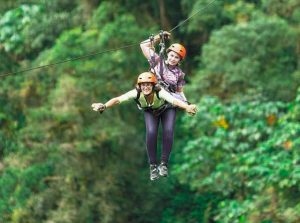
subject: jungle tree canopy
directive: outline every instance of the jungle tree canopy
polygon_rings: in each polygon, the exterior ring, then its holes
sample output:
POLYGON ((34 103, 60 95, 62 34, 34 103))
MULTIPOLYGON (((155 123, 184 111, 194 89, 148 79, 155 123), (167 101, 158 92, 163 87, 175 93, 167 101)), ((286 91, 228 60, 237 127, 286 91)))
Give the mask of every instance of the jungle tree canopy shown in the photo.
POLYGON ((300 221, 300 152, 300 124, 299 60, 300 6, 297 0, 280 1, 276 0, 209 0, 111 1, 88 0, 80 1, 63 0, 43 1, 10 1, 0 1, 0 74, 12 72, 0 80, 0 222, 25 223, 53 222, 58 223, 116 223, 133 222, 148 223, 215 222, 220 223, 247 222, 260 223, 283 222, 296 223, 300 221), (178 111, 175 139, 170 165, 170 177, 154 182, 148 181, 148 168, 144 139, 145 135, 143 113, 137 109, 134 102, 120 105, 100 115, 92 112, 90 105, 94 102, 104 102, 134 88, 136 76, 150 67, 137 44, 132 47, 75 60, 46 68, 20 73, 14 72, 127 45, 138 43, 161 30, 170 30, 192 15, 191 19, 174 30, 171 41, 180 42, 186 46, 188 55, 181 65, 186 74, 185 92, 189 101, 198 104, 199 114, 193 118, 178 111))

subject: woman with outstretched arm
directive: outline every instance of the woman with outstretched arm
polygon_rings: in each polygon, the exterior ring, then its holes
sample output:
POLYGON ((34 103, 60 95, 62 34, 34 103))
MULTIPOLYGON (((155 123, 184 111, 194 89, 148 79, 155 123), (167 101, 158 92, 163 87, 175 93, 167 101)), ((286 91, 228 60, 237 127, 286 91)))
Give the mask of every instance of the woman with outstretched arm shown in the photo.
POLYGON ((158 87, 156 76, 150 72, 145 72, 140 74, 137 80, 136 88, 120 96, 111 99, 105 103, 93 103, 92 106, 93 110, 102 112, 109 108, 129 100, 134 100, 144 112, 146 127, 146 138, 147 150, 150 166, 150 179, 153 180, 157 179, 161 176, 168 176, 168 162, 173 142, 174 128, 174 124, 175 120, 168 113, 169 109, 168 104, 184 109, 188 114, 193 115, 197 113, 197 107, 193 104, 190 105, 176 98, 162 88, 158 87), (157 141, 159 122, 162 122, 163 144, 161 161, 158 166, 156 155, 157 147, 157 141))

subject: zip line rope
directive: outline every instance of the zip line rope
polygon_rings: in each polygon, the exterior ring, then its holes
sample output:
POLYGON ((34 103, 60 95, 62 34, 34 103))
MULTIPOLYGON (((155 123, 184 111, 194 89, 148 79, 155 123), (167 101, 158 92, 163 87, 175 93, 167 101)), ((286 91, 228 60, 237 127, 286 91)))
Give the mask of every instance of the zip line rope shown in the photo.
MULTIPOLYGON (((98 55, 110 52, 117 51, 123 49, 129 48, 140 44, 140 41, 139 43, 135 43, 123 46, 116 48, 104 50, 105 51, 95 52, 89 53, 85 55, 77 57, 64 60, 48 64, 30 68, 14 72, 10 72, 6 73, 0 75, 0 78, 21 73, 23 73, 34 70, 48 67, 55 66, 59 64, 65 63, 78 60, 84 59, 89 57, 98 55)), ((182 25, 197 14, 208 7, 214 2, 217 0, 212 0, 205 6, 201 8, 194 13, 186 19, 185 20, 181 22, 169 31, 170 33, 182 25)))
POLYGON ((171 29, 169 32, 171 32, 178 28, 178 27, 182 25, 197 14, 203 10, 209 7, 212 3, 216 1, 217 0, 213 0, 211 1, 206 5, 198 10, 186 19, 178 24, 178 25, 171 29))
POLYGON ((3 77, 10 75, 27 72, 30 71, 43 68, 54 66, 60 64, 69 62, 82 59, 89 57, 106 53, 116 51, 122 49, 128 48, 140 44, 138 43, 134 43, 136 44, 132 44, 117 48, 105 50, 100 52, 95 52, 91 53, 78 57, 68 59, 61 61, 56 62, 31 68, 14 72, 10 72, 5 74, 0 75, 0 78, 3 77))

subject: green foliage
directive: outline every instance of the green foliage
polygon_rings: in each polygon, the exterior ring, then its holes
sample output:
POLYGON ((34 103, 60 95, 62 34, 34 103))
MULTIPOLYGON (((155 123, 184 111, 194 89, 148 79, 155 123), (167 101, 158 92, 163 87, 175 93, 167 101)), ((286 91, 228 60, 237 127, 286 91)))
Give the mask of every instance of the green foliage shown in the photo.
POLYGON ((0 208, 0 220, 3 222, 20 222, 19 220, 15 220, 11 221, 11 218, 17 218, 13 216, 20 211, 20 208, 26 204, 28 198, 33 195, 38 191, 44 190, 46 188, 46 184, 44 182, 44 177, 51 175, 52 171, 52 163, 44 163, 42 164, 35 164, 23 169, 15 168, 7 168, 2 175, 0 179, 0 183, 1 191, 0 195, 1 199, 0 208))
POLYGON ((199 104, 199 116, 178 119, 173 155, 170 164, 171 177, 154 182, 149 181, 144 139, 144 121, 134 102, 120 105, 106 111, 102 115, 92 112, 90 106, 94 102, 103 102, 132 89, 138 74, 148 69, 149 65, 139 49, 139 42, 166 26, 175 26, 198 10, 207 6, 208 0, 179 1, 175 4, 172 0, 159 1, 165 5, 165 19, 158 2, 85 0, 21 1, 8 0, 0 4, 1 17, 0 22, 0 71, 5 72, 34 67, 80 57, 95 52, 101 52, 132 44, 137 45, 119 50, 101 53, 43 69, 39 69, 2 78, 0 84, 0 221, 18 223, 61 222, 65 223, 90 222, 140 222, 144 223, 167 222, 258 222, 299 222, 299 149, 300 93, 295 97, 300 78, 299 70, 298 33, 299 9, 295 1, 247 0, 216 1, 172 33, 172 41, 180 41, 186 46, 189 55, 184 63, 184 69, 191 84, 186 86, 189 101, 197 103, 203 94, 215 95, 202 98, 199 104), (275 99, 285 99, 284 103, 275 99), (226 104, 220 101, 225 98, 226 104))
POLYGON ((216 194, 210 193, 204 193, 199 195, 190 189, 189 189, 187 185, 180 185, 175 184, 172 190, 177 195, 172 197, 171 197, 168 205, 165 209, 163 213, 162 223, 169 223, 173 222, 180 223, 188 222, 193 223, 204 223, 209 222, 213 220, 212 216, 213 216, 214 211, 217 207, 217 203, 221 200, 220 194, 214 193, 216 194))
POLYGON ((6 73, 10 70, 12 70, 15 65, 15 60, 14 62, 13 58, 9 58, 9 54, 8 54, 3 50, 5 49, 0 49, 0 61, 1 59, 0 70, 1 74, 5 72, 6 73))
MULTIPOLYGON (((20 130, 19 146, 22 152, 21 157, 29 162, 46 159, 47 155, 58 157, 54 172, 48 177, 50 184, 45 189, 37 188, 36 195, 26 194, 22 197, 25 202, 21 203, 18 208, 14 207, 10 217, 16 222, 21 222, 25 219, 30 222, 40 222, 40 218, 60 222, 62 218, 64 222, 124 222, 124 219, 139 218, 141 222, 156 222, 146 213, 151 213, 156 208, 154 204, 158 201, 158 196, 149 203, 144 203, 142 199, 127 199, 133 196, 142 196, 142 190, 154 191, 159 189, 151 190, 144 175, 138 171, 130 172, 132 168, 142 169, 144 174, 149 172, 140 163, 146 159, 136 159, 136 157, 145 157, 144 150, 140 149, 143 139, 143 134, 138 134, 139 130, 134 125, 129 127, 128 122, 139 124, 135 118, 140 116, 134 103, 113 109, 100 116, 91 112, 90 103, 110 98, 133 88, 137 74, 145 70, 144 65, 146 61, 141 55, 137 46, 139 54, 134 54, 132 49, 126 52, 118 51, 80 61, 73 61, 67 64, 63 64, 55 69, 49 69, 45 71, 33 73, 22 85, 19 91, 23 98, 24 107, 26 111, 26 126, 20 130), (146 211, 145 216, 138 216, 138 210, 131 212, 122 212, 123 208, 135 207, 136 203, 146 211), (143 185, 141 190, 136 190, 136 184, 143 185), (128 67, 129 62, 133 67, 128 67), (132 107, 128 109, 123 107, 132 107)), ((84 29, 80 27, 66 31, 57 39, 56 44, 52 49, 44 52, 35 63, 50 63, 54 61, 77 57, 92 51, 100 51, 120 45, 139 41, 147 31, 139 27, 134 17, 128 13, 123 15, 117 16, 108 21, 100 21, 102 26, 98 27, 97 11, 94 20, 84 29)), ((115 13, 114 9, 107 4, 99 7, 99 11, 106 7, 105 13, 115 13)))
MULTIPOLYGON (((242 16, 247 17, 249 13, 253 11, 253 4, 242 1, 234 1, 230 0, 226 1, 222 1, 216 0, 217 1, 202 0, 198 0, 193 2, 192 10, 190 10, 191 15, 192 14, 198 11, 203 11, 203 13, 193 19, 188 26, 188 30, 186 30, 190 32, 192 31, 197 32, 201 31, 205 33, 205 32, 220 28, 222 25, 232 23, 238 19, 236 18, 242 16)), ((192 3, 183 0, 183 4, 187 5, 192 3)))
POLYGON ((189 182, 193 189, 203 192, 212 192, 219 193, 228 198, 220 203, 214 219, 218 222, 263 222, 263 220, 280 220, 289 219, 285 222, 297 222, 300 216, 296 215, 300 201, 297 197, 290 199, 289 193, 299 193, 298 187, 300 179, 299 170, 300 170, 299 161, 300 155, 297 149, 300 145, 299 136, 300 129, 299 120, 299 114, 295 118, 295 102, 287 104, 276 102, 262 102, 258 100, 254 101, 224 105, 217 98, 205 97, 199 102, 200 114, 194 121, 184 121, 186 135, 190 134, 186 144, 181 154, 181 161, 177 166, 177 173, 183 182, 189 182), (287 200, 292 203, 285 207, 287 200), (287 216, 290 211, 293 215, 287 216))
POLYGON ((11 56, 24 59, 24 57, 31 58, 35 57, 39 51, 48 47, 51 46, 57 37, 64 30, 72 26, 75 19, 71 20, 70 17, 70 13, 74 13, 76 6, 76 2, 67 0, 63 1, 57 1, 55 0, 50 3, 44 2, 36 2, 36 4, 24 4, 16 8, 10 10, 6 12, 0 21, 0 42, 6 52, 12 55, 11 56))
POLYGON ((291 24, 295 25, 299 24, 299 22, 300 16, 299 18, 300 8, 299 3, 295 0, 289 0, 282 2, 278 0, 263 0, 262 3, 262 9, 268 13, 268 14, 281 16, 282 17, 291 22, 291 24))
POLYGON ((6 52, 11 52, 16 54, 20 54, 25 51, 24 42, 25 44, 25 39, 23 31, 30 23, 34 16, 36 16, 40 9, 40 7, 36 5, 22 5, 15 9, 9 11, 4 14, 0 21, 0 41, 3 45, 6 52))
POLYGON ((296 35, 283 20, 275 18, 260 18, 251 22, 234 26, 226 26, 213 34, 208 44, 204 46, 202 64, 203 69, 199 72, 193 85, 198 90, 216 94, 224 98, 229 98, 233 96, 240 96, 252 90, 259 92, 271 99, 289 100, 295 96, 296 89, 299 84, 299 79, 296 79, 293 75, 297 68, 296 39, 296 35))

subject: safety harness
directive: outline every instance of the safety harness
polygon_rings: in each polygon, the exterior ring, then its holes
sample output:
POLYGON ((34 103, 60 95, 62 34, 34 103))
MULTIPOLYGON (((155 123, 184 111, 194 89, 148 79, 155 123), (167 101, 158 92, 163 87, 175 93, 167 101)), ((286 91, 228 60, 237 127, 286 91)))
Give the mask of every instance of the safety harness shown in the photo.
MULTIPOLYGON (((136 88, 137 92, 137 97, 134 99, 137 104, 137 105, 140 110, 144 110, 146 108, 151 108, 149 107, 143 107, 140 101, 141 91, 140 89, 136 88)), ((156 90, 155 88, 154 93, 155 91, 155 96, 156 96, 159 101, 160 99, 159 94, 159 90, 156 90)))
MULTIPOLYGON (((160 35, 160 39, 159 48, 160 46, 159 55, 159 72, 156 72, 155 67, 155 54, 154 39, 154 35, 150 35, 149 40, 150 38, 151 47, 149 48, 153 50, 152 56, 150 50, 150 71, 156 74, 158 80, 158 84, 164 88, 166 90, 175 94, 177 86, 175 85, 170 84, 166 82, 163 76, 164 71, 164 67, 168 67, 167 66, 165 63, 165 54, 164 56, 165 48, 165 34, 164 36, 162 29, 159 34, 160 35)), ((170 70, 172 73, 174 72, 170 70)))
MULTIPOLYGON (((166 82, 163 76, 164 71, 164 67, 168 67, 165 63, 165 58, 164 54, 165 50, 165 36, 161 30, 159 34, 160 35, 160 39, 159 48, 160 46, 159 55, 159 72, 156 72, 155 67, 156 63, 155 58, 154 35, 153 34, 149 36, 150 44, 150 48, 152 51, 150 50, 150 71, 155 74, 158 80, 158 84, 154 87, 155 94, 158 100, 160 100, 159 93, 161 87, 165 89, 166 91, 170 92, 175 93, 176 91, 177 86, 175 85, 170 84, 166 82)), ((165 101, 164 105, 163 103, 159 108, 154 109, 151 107, 142 107, 141 103, 140 102, 140 98, 141 90, 137 88, 137 93, 138 91, 137 97, 134 99, 137 104, 138 108, 141 110, 148 111, 152 112, 155 116, 158 116, 163 113, 166 109, 170 108, 174 108, 174 106, 169 103, 165 101)))
MULTIPOLYGON (((154 114, 154 116, 158 116, 163 113, 166 109, 171 107, 173 105, 171 105, 165 101, 164 103, 157 108, 143 106, 140 100, 141 92, 141 90, 137 88, 136 87, 137 93, 137 97, 134 99, 139 109, 141 110, 150 112, 154 114)), ((161 100, 161 98, 159 96, 159 92, 161 89, 159 85, 155 85, 157 86, 154 86, 154 90, 153 90, 155 93, 154 97, 157 97, 153 99, 154 101, 154 107, 155 105, 155 100, 161 100)))

